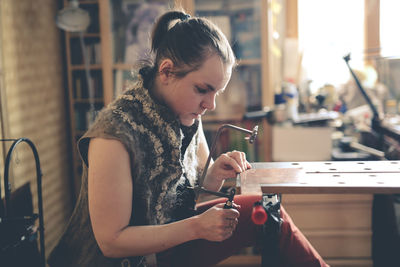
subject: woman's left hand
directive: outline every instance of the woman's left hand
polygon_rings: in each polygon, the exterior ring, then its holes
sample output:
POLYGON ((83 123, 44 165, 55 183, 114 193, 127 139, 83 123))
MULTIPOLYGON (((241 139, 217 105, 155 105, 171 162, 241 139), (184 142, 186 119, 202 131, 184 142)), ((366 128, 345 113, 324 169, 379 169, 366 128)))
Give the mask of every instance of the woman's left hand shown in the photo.
POLYGON ((207 173, 207 179, 215 180, 221 182, 226 179, 235 177, 239 173, 251 168, 250 163, 246 160, 246 156, 244 152, 233 150, 235 151, 225 153, 220 155, 213 164, 212 164, 207 173))

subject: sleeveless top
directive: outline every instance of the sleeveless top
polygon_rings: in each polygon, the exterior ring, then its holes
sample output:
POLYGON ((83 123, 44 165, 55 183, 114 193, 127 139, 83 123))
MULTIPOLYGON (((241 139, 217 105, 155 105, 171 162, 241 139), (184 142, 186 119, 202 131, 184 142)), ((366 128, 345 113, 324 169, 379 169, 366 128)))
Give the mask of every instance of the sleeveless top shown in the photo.
POLYGON ((155 225, 164 224, 192 216, 194 212, 194 193, 186 186, 194 186, 197 181, 199 172, 196 152, 198 148, 199 140, 198 130, 200 122, 196 121, 193 126, 187 127, 181 125, 176 115, 167 107, 156 102, 140 80, 135 86, 116 99, 106 108, 101 111, 93 124, 84 136, 79 140, 78 145, 83 164, 83 171, 81 189, 75 208, 65 231, 56 247, 52 252, 48 261, 51 266, 94 266, 98 267, 109 266, 146 266, 145 256, 120 259, 114 259, 103 256, 95 240, 90 220, 88 208, 88 163, 87 159, 88 147, 90 138, 98 137, 119 140, 124 146, 128 152, 131 160, 131 173, 133 184, 132 213, 129 225, 155 225))

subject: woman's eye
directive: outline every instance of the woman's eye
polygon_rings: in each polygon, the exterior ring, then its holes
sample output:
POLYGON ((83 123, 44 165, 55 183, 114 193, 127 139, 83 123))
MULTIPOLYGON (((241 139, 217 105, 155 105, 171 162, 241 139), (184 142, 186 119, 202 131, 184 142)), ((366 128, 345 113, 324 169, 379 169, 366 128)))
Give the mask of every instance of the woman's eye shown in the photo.
POLYGON ((195 87, 198 93, 203 94, 205 94, 209 91, 206 89, 204 89, 200 87, 196 86, 195 87))

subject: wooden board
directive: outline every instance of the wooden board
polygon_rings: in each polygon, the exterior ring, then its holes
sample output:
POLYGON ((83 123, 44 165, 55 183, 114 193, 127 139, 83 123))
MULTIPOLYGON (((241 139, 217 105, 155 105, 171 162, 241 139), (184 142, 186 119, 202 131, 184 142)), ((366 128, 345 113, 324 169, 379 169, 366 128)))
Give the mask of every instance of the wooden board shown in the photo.
POLYGON ((253 168, 242 173, 237 178, 237 186, 240 194, 282 193, 294 193, 299 194, 306 193, 319 194, 342 193, 360 194, 358 193, 379 194, 387 194, 400 193, 400 161, 328 161, 324 162, 286 162, 252 163, 253 168))

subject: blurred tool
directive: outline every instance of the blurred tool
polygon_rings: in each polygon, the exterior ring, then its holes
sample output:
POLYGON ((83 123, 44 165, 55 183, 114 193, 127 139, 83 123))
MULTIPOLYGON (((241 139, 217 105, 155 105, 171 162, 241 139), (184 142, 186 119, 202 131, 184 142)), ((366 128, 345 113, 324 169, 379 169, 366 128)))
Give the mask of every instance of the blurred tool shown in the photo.
POLYGON ((360 91, 365 99, 373 114, 373 117, 371 123, 372 130, 373 130, 378 134, 383 136, 381 137, 387 136, 392 138, 398 142, 400 142, 400 132, 394 129, 390 125, 384 124, 382 120, 380 118, 379 114, 377 110, 370 99, 354 71, 351 68, 349 64, 350 58, 350 54, 347 55, 343 57, 345 61, 360 91))

